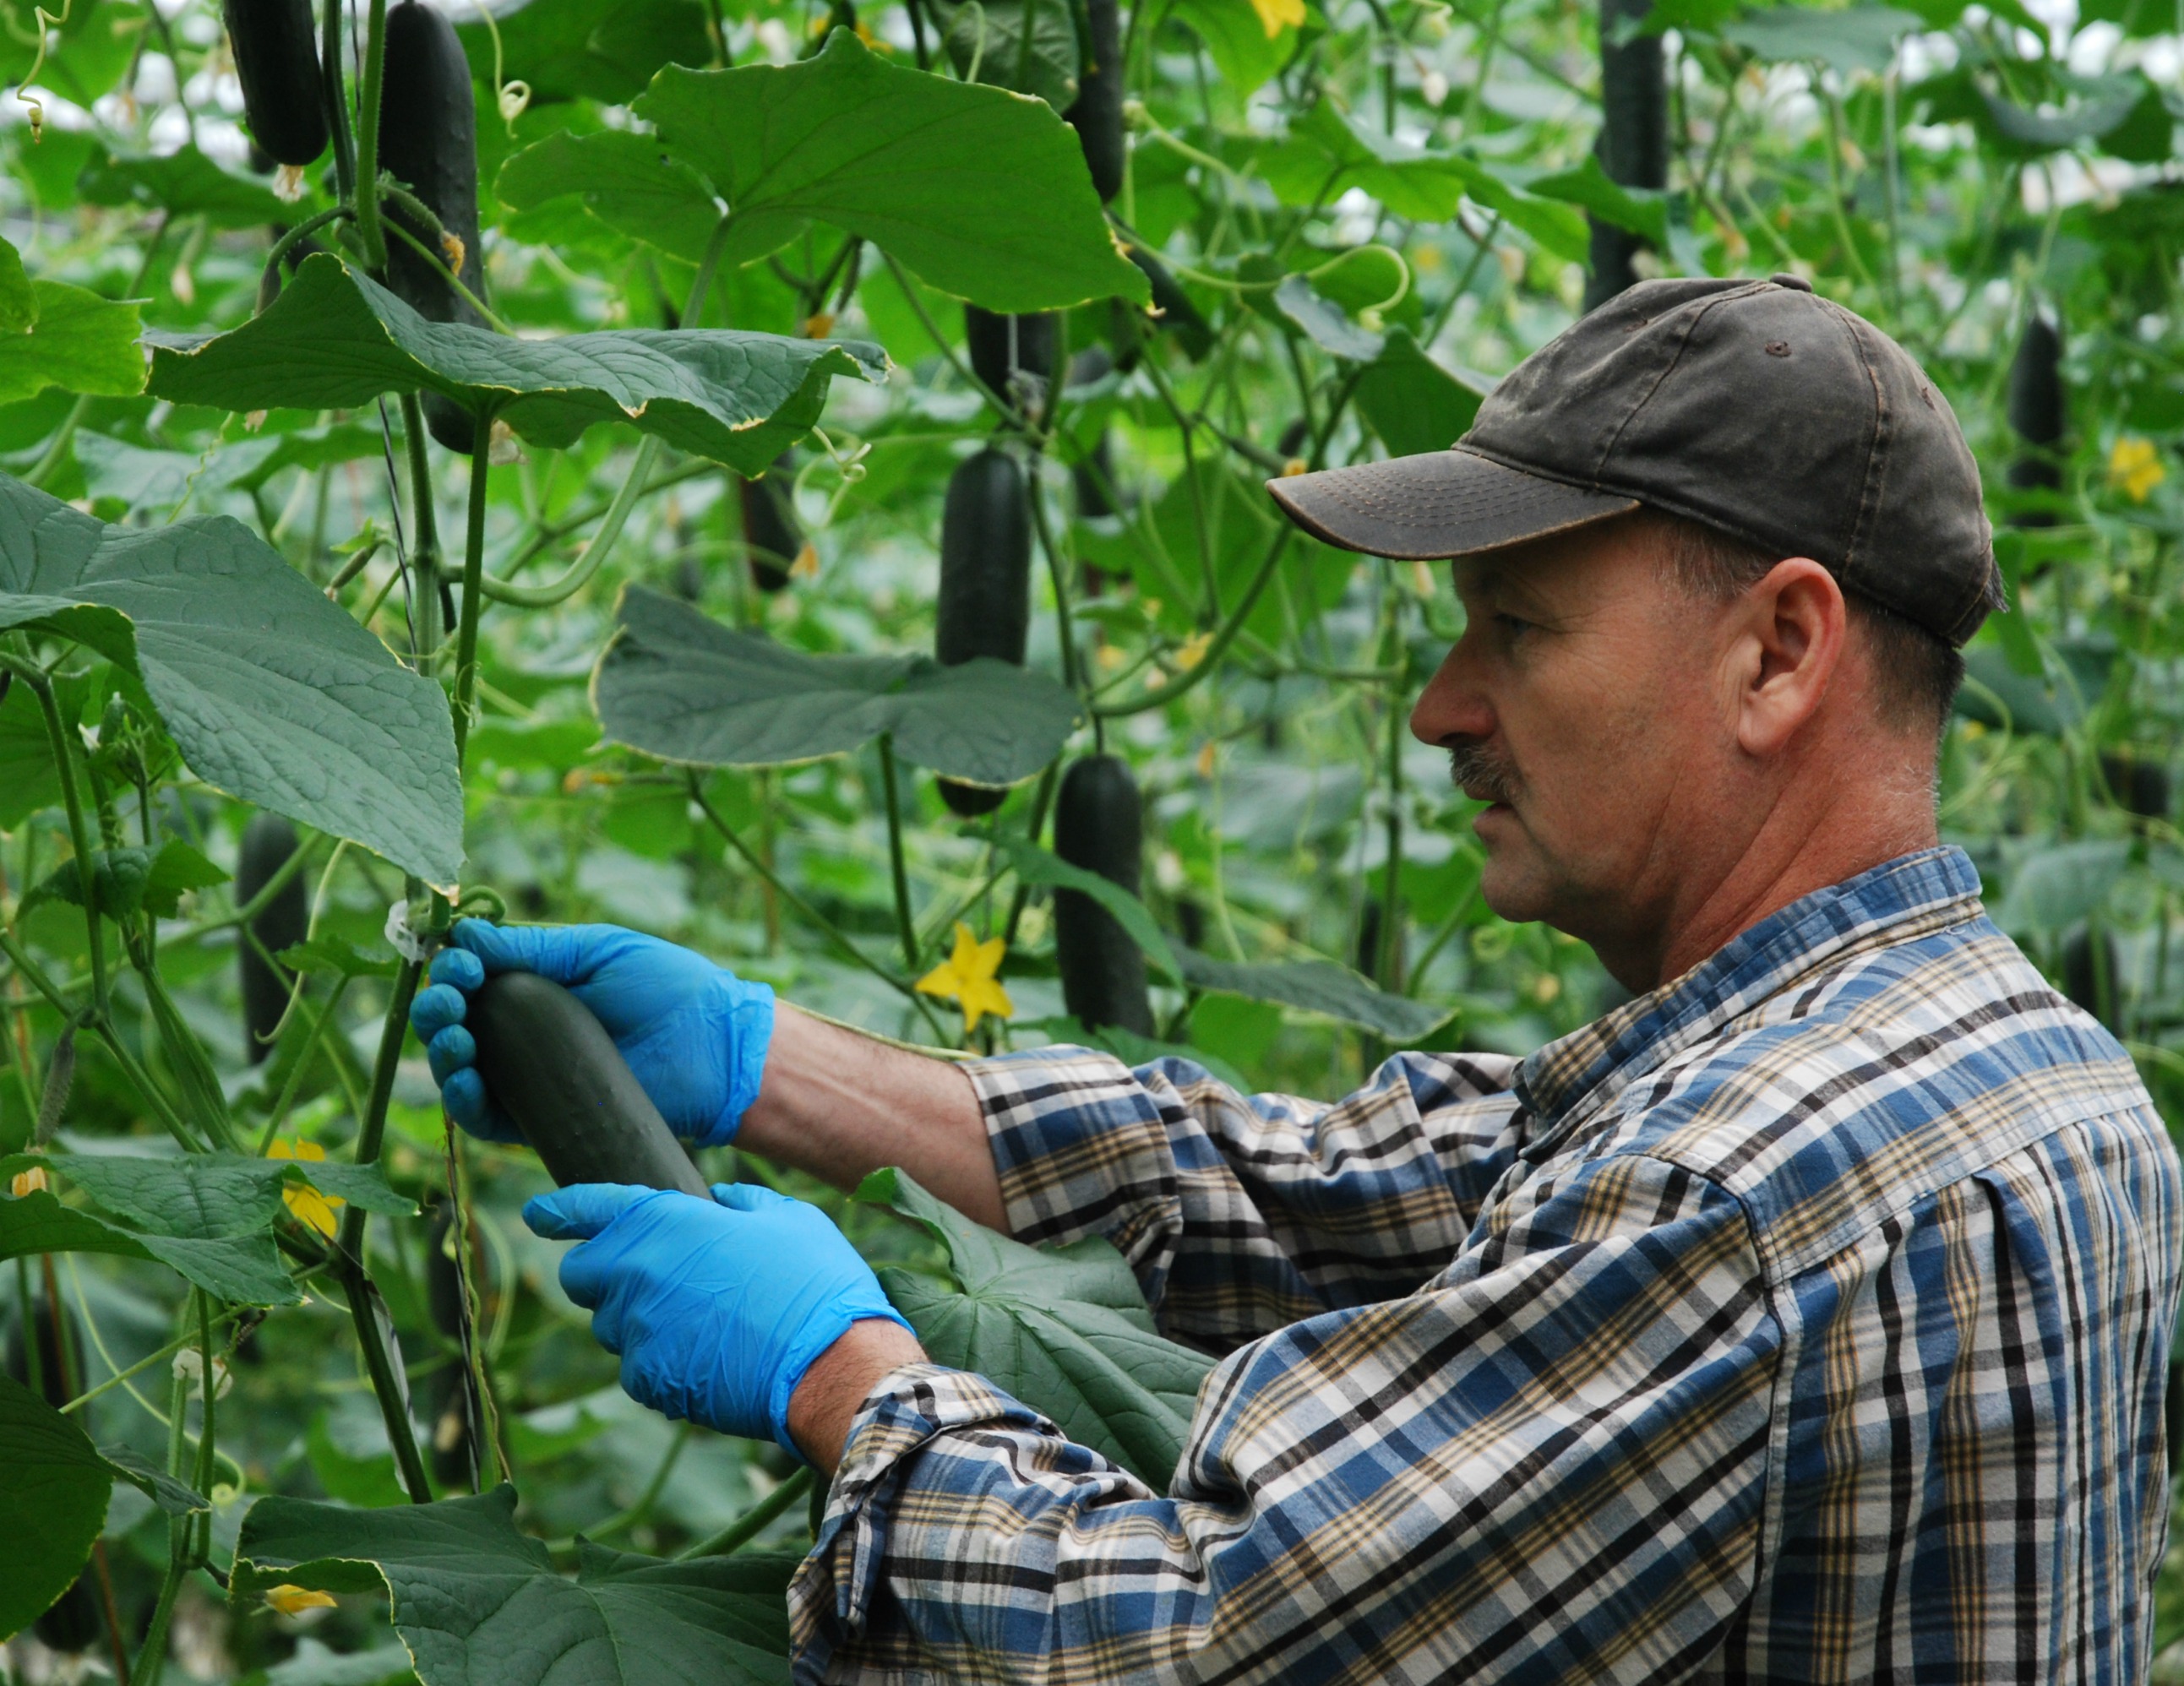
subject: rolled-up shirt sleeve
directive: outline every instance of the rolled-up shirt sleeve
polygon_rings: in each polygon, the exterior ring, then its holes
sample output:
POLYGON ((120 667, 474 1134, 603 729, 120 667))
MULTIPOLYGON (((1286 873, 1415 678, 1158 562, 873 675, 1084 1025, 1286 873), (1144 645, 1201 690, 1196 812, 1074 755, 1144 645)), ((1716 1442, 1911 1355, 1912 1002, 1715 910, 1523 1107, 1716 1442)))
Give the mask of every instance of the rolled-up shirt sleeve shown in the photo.
POLYGON ((1440 1270, 1462 1244, 1488 1194, 1516 1159, 1516 1099, 1508 1088, 1517 1062, 1502 1056, 1405 1053, 1384 1061, 1365 1087, 1333 1105, 1278 1094, 1244 1095, 1185 1060, 1167 1059, 1134 1070, 1106 1054, 1076 1049, 1045 1049, 966 1066, 984 1111, 1010 1231, 1024 1241, 1058 1244, 1100 1234, 1128 1258, 1164 1333, 1217 1354, 1308 1316, 1404 1295, 1440 1270))
POLYGON ((1711 1182, 1642 1155, 1597 1160, 1495 1209, 1495 1234, 1401 1299, 1328 1311, 1237 1349, 1208 1377, 1170 1493, 1157 1495, 983 1378, 922 1364, 883 1377, 855 1420, 816 1545, 791 1586, 790 1611, 799 1680, 1039 1682, 1054 1686, 1124 1681, 1676 1678, 1713 1650, 1748 1600, 1756 1572, 1780 1328, 1767 1300, 1744 1209, 1711 1182))

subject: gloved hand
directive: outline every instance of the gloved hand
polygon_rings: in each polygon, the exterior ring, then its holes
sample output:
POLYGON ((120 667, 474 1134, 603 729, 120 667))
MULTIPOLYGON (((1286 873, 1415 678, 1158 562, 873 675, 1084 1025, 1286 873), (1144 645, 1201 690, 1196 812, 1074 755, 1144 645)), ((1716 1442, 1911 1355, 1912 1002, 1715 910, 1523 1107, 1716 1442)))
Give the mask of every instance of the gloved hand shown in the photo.
POLYGON ((671 1130, 704 1146, 732 1140, 745 1110, 758 1094, 775 1014, 771 988, 745 980, 687 949, 612 925, 507 927, 465 918, 432 964, 430 986, 417 992, 410 1013, 450 1116, 474 1134, 499 1141, 520 1141, 520 1132, 493 1102, 474 1064, 476 1044, 464 1023, 467 993, 502 971, 530 970, 567 988, 597 1015, 671 1130))
POLYGON ((529 1200, 522 1214, 530 1228, 545 1238, 582 1241, 562 1259, 559 1280, 571 1301, 593 1310, 592 1330, 602 1346, 621 1356, 621 1384, 632 1399, 666 1415, 749 1438, 770 1437, 801 1461, 786 1427, 790 1398, 811 1365, 857 1321, 878 1318, 910 1327, 890 1306, 871 1269, 818 1208, 754 1184, 714 1185, 712 1203, 680 1194, 616 1184, 577 1184, 529 1200))

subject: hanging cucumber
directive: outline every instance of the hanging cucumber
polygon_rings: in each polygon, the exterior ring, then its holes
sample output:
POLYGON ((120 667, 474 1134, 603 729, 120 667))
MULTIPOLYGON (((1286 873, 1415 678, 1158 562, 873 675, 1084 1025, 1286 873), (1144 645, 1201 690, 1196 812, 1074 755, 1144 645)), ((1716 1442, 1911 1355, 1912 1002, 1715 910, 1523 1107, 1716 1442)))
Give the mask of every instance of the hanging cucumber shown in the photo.
MULTIPOLYGON (((1158 327, 1173 333, 1187 357, 1193 362, 1202 361, 1212 348, 1214 336, 1210 323, 1164 264, 1141 243, 1134 239, 1126 242, 1126 255, 1147 277, 1158 327)), ((1134 365, 1134 356, 1118 357, 1117 363, 1125 369, 1134 365)))
MULTIPOLYGON (((2031 450, 2018 454, 2008 465, 2008 481, 2014 490, 2051 492, 2061 490, 2064 478, 2059 453, 2067 430, 2067 393, 2062 373, 2063 343, 2057 325, 2036 310, 2028 319, 2009 368, 2005 411, 2011 427, 2031 450)), ((2053 526, 2058 517, 2051 509, 2020 510, 2011 516, 2011 525, 2025 527, 2053 526)))
MULTIPOLYGON (((1024 478, 1015 458, 990 445, 960 464, 950 478, 944 503, 934 652, 940 663, 951 666, 983 655, 1021 666, 1025 658, 1030 609, 1031 534, 1024 478)), ((1005 798, 1006 792, 944 780, 939 782, 942 797, 952 811, 966 818, 993 811, 1005 798)))
MULTIPOLYGON (((471 294, 483 298, 474 97, 470 67, 454 29, 444 16, 415 0, 404 0, 387 12, 380 132, 380 163, 437 218, 441 230, 433 231, 398 205, 387 204, 388 216, 430 250, 437 250, 471 294), (442 231, 460 248, 458 253, 439 238, 442 231)), ((387 237, 387 280, 391 290, 430 321, 484 326, 485 320, 442 269, 397 234, 387 237)), ((427 394, 424 409, 432 436, 448 450, 468 453, 473 446, 473 420, 468 412, 440 394, 427 394)))
POLYGON ((603 1182, 639 1185, 709 1197, 706 1184, 595 1016, 571 992, 535 974, 512 971, 493 977, 471 996, 465 1020, 476 1043, 476 1066, 492 1096, 511 1118, 559 1185, 603 1182))
POLYGON ((2096 928, 2081 922, 2070 929, 2064 940, 2062 956, 2064 993, 2073 1003, 2092 1015, 2114 1033, 2121 1034, 2125 991, 2120 949, 2113 932, 2104 924, 2096 928))
MULTIPOLYGON (((1067 1008, 1088 1030, 1112 1025, 1150 1038, 1155 1032, 1143 952, 1112 915, 1081 891, 1056 890, 1053 899, 1057 962, 1067 1008)), ((1142 847, 1142 803, 1127 765, 1113 755, 1095 754, 1073 763, 1061 781, 1055 812, 1055 853, 1072 865, 1100 875, 1135 895, 1139 887, 1142 847)))
POLYGON ((1117 0, 1085 0, 1085 19, 1088 27, 1077 98, 1062 115, 1077 131, 1095 191, 1103 204, 1112 200, 1122 188, 1126 166, 1127 144, 1123 119, 1124 91, 1117 0))
POLYGON ((772 594, 787 587, 805 543, 793 504, 794 456, 785 451, 774 463, 772 471, 757 480, 738 478, 741 528, 751 579, 759 589, 772 594))
MULTIPOLYGON (((1077 514, 1084 519, 1100 519, 1117 514, 1112 495, 1113 482, 1109 431, 1103 426, 1089 452, 1072 468, 1077 514)), ((1075 353, 1070 361, 1067 385, 1071 390, 1092 386, 1106 379, 1114 370, 1113 359, 1106 348, 1095 344, 1075 353)))
MULTIPOLYGON (((1602 124, 1595 149, 1607 178, 1625 187, 1660 191, 1666 187, 1669 157, 1669 91, 1661 36, 1635 32, 1651 11, 1651 0, 1601 0, 1599 22, 1602 64, 1602 124)), ((1635 259, 1651 247, 1640 235, 1591 215, 1591 261, 1584 303, 1588 311, 1620 293, 1639 278, 1635 259)))
MULTIPOLYGON (((300 872, 292 876, 248 926, 257 944, 245 940, 238 947, 247 1054, 253 1064, 263 1062, 272 1052, 271 1037, 287 1008, 293 975, 260 955, 258 945, 274 956, 306 939, 309 920, 308 896, 300 872)), ((238 852, 234 891, 240 904, 253 900, 301 846, 295 828, 281 815, 260 812, 247 825, 238 852)))
POLYGON ((1015 315, 996 314, 967 303, 964 308, 966 343, 972 371, 993 394, 1024 409, 1031 407, 1053 377, 1057 347, 1056 319, 1053 313, 1015 315), (1018 374, 1038 383, 1036 394, 1028 390, 1020 396, 1014 381, 1018 374))
POLYGON ((329 131, 321 92, 316 36, 309 0, 223 0, 222 10, 243 101, 245 122, 255 147, 280 164, 300 167, 315 161, 327 147, 329 131))
POLYGON ((433 1474, 444 1488, 467 1483, 475 1489, 478 1477, 471 1435, 471 1377, 468 1366, 461 1360, 463 1316, 461 1282, 454 1249, 456 1234, 451 1200, 443 1199, 437 1206, 427 1236, 425 1265, 427 1309, 435 1328, 445 1344, 448 1356, 432 1376, 430 1396, 433 1474))
POLYGON ((2113 798, 2128 813, 2144 820, 2167 820, 2171 804, 2170 776, 2165 765, 2157 754, 2130 748, 2102 751, 2098 760, 2102 776, 2113 798))

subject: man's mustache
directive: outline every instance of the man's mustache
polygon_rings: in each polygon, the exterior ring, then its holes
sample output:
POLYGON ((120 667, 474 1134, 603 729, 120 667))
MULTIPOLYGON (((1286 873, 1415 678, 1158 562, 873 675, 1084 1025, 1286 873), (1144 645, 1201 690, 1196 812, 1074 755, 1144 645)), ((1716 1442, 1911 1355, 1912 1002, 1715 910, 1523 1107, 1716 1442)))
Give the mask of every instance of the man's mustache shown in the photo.
POLYGON ((1513 761, 1488 742, 1481 741, 1451 748, 1451 779, 1471 799, 1491 803, 1513 802, 1520 786, 1513 761))

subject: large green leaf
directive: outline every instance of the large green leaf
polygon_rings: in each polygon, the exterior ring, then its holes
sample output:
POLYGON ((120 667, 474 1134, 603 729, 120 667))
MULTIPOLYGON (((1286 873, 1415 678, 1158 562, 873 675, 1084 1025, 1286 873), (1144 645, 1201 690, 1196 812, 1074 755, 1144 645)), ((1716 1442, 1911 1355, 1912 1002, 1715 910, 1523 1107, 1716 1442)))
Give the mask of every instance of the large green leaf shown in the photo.
POLYGON ((770 1686, 789 1679, 784 1589, 794 1561, 769 1554, 665 1561, 581 1543, 574 1579, 555 1573, 545 1544, 515 1529, 515 1490, 504 1485, 488 1494, 425 1505, 359 1509, 275 1497, 259 1501, 242 1522, 230 1593, 238 1606, 282 1583, 334 1592, 387 1592, 393 1622, 426 1686, 770 1686))
POLYGON ((1135 1278, 1114 1246, 1095 1236, 1056 1249, 1034 1249, 977 1225, 928 1193, 901 1171, 889 1168, 866 1177, 855 1198, 887 1206, 924 1228, 944 1249, 949 1276, 945 1281, 899 1267, 883 1266, 878 1275, 891 1300, 911 1323, 934 1362, 979 1373, 1053 1419, 1072 1441, 1093 1448, 1162 1491, 1167 1486, 1187 1437, 1198 1389, 1213 1360, 1158 1335, 1135 1278))
MULTIPOLYGON (((206 1158, 154 1159, 56 1155, 43 1161, 120 1220, 63 1205, 48 1191, 0 1202, 0 1256, 37 1250, 98 1252, 156 1259, 218 1299, 242 1305, 294 1304, 301 1296, 281 1265, 270 1229, 280 1206, 279 1180, 238 1176, 206 1158)), ((0 1175, 36 1161, 20 1155, 0 1161, 0 1175)))
POLYGON ((728 255, 744 261, 773 252, 814 220, 870 239, 935 287, 998 312, 1030 312, 1116 295, 1142 303, 1150 297, 1145 279, 1121 256, 1102 217, 1076 134, 1042 102, 892 64, 838 29, 819 55, 795 64, 698 71, 671 66, 633 108, 654 125, 672 158, 702 172, 735 215, 728 255))
POLYGON ((1256 148, 1256 165, 1283 203, 1294 205, 1328 204, 1353 186, 1379 200, 1392 214, 1423 223, 1449 221, 1466 197, 1500 214, 1558 257, 1583 262, 1590 241, 1583 216, 1574 207, 1524 192, 1481 160, 1461 154, 1419 151, 1361 130, 1345 119, 1327 100, 1291 122, 1287 140, 1256 148))
POLYGON ((158 156, 95 155, 79 180, 78 191, 86 203, 113 207, 136 207, 163 211, 170 217, 202 216, 216 227, 239 229, 287 221, 296 216, 294 208, 283 203, 264 181, 229 173, 194 146, 185 146, 174 153, 158 156))
MULTIPOLYGON (((705 8, 695 0, 521 0, 515 5, 493 8, 504 77, 526 82, 536 101, 588 97, 611 104, 627 103, 666 64, 701 64, 712 58, 705 8)), ((481 75, 495 63, 493 34, 482 22, 465 21, 457 27, 468 58, 481 75)))
POLYGON ((157 397, 234 409, 352 408, 389 392, 438 392, 475 414, 496 413, 527 439, 545 447, 566 448, 600 421, 626 421, 680 449, 749 471, 760 470, 817 420, 833 376, 883 379, 887 359, 879 347, 731 331, 619 331, 529 341, 465 325, 433 323, 331 253, 309 258, 270 310, 233 331, 211 335, 147 332, 154 352, 149 387, 157 397))
POLYGON ((1229 94, 1240 100, 1256 91, 1279 70, 1297 47, 1297 31, 1288 25, 1269 34, 1258 8, 1249 0, 1177 0, 1172 14, 1197 35, 1213 59, 1229 94))
POLYGON ((1596 155, 1589 152, 1576 166, 1531 178, 1525 188, 1535 195, 1580 206, 1601 220, 1643 236, 1661 250, 1669 247, 1668 198, 1664 193, 1622 186, 1607 176, 1596 155))
POLYGON ((1071 6, 1051 0, 962 0, 950 6, 944 0, 935 8, 944 15, 943 43, 959 76, 1041 98, 1057 111, 1068 109, 1077 96, 1080 70, 1079 48, 1071 6), (1028 47, 1025 37, 1026 12, 1031 13, 1028 47))
POLYGON ((35 628, 81 641, 137 677, 188 765, 206 782, 319 829, 360 843, 435 883, 453 882, 461 863, 461 804, 446 695, 439 686, 404 669, 383 645, 240 524, 225 517, 196 518, 153 530, 110 526, 20 482, 0 476, 0 626, 35 628))
POLYGON ((587 134, 558 132, 510 156, 499 170, 494 188, 502 203, 518 211, 532 212, 560 199, 575 199, 606 225, 693 264, 701 260, 722 215, 706 181, 688 165, 666 155, 659 138, 621 129, 587 134))
MULTIPOLYGON (((201 452, 168 450, 141 446, 80 428, 72 446, 96 513, 148 511, 171 516, 191 499, 230 490, 254 491, 287 467, 311 468, 381 454, 383 442, 377 428, 349 422, 218 442, 201 452)), ((142 356, 132 345, 131 354, 141 366, 142 356)))
POLYGON ((1355 398, 1360 412, 1395 457, 1447 448, 1471 426, 1484 396, 1477 388, 1446 369, 1419 347, 1407 328, 1390 330, 1379 355, 1359 372, 1355 398))
POLYGON ((103 1526, 111 1488, 112 1471, 80 1427, 15 1380, 0 1374, 0 1639, 11 1636, 33 1621, 67 1590, 84 1566, 103 1526))
POLYGON ((1381 991, 1360 975, 1334 962, 1240 963, 1223 961, 1186 949, 1180 956, 1184 977, 1193 988, 1230 993, 1301 1009, 1363 1027, 1396 1042, 1412 1041, 1439 1027, 1451 1017, 1454 1007, 1436 1005, 1381 991))
POLYGON ((958 781, 998 787, 1030 778, 1051 761, 1076 726, 1079 706, 1072 693, 1042 675, 983 658, 948 668, 919 654, 813 655, 721 626, 688 605, 643 587, 631 587, 619 604, 620 630, 602 656, 593 681, 593 703, 608 737, 664 760, 694 766, 756 766, 805 761, 852 750, 887 732, 901 758, 958 781))
POLYGON ((36 319, 30 327, 0 333, 0 403, 14 402, 54 385, 83 395, 130 396, 143 390, 145 367, 137 341, 141 331, 137 305, 112 302, 86 289, 57 281, 41 280, 30 283, 36 319))
POLYGON ((1817 60, 1847 76, 1861 70, 1880 75, 1892 64, 1897 42, 1906 34, 1929 27, 1917 14, 1879 5, 1854 5, 1841 10, 1824 11, 1801 4, 1758 11, 1722 26, 1719 34, 1763 58, 1775 61, 1817 60))

